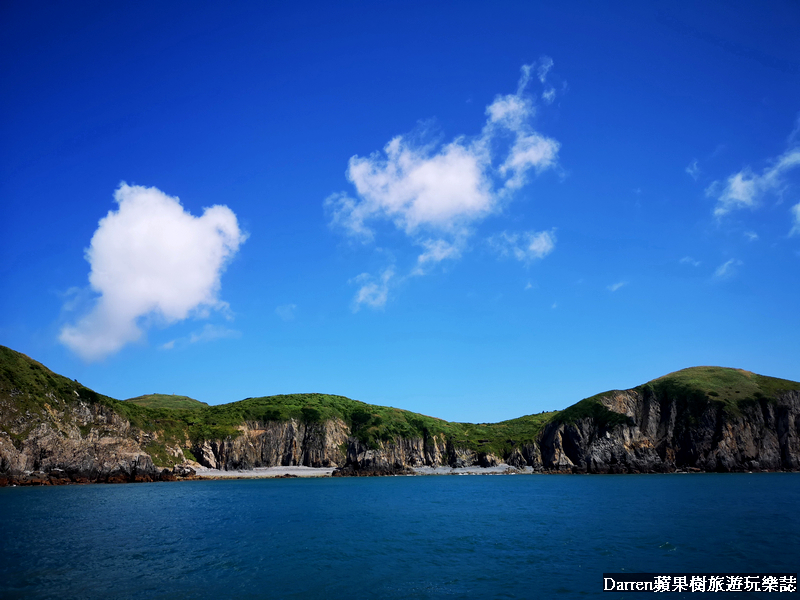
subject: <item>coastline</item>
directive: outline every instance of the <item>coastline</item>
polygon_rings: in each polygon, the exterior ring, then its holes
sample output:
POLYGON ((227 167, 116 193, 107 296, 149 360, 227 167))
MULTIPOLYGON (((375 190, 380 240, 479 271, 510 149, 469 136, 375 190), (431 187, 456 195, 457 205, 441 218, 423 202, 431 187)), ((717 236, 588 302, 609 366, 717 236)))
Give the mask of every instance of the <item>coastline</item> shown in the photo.
MULTIPOLYGON (((245 470, 226 471, 201 467, 194 467, 196 474, 190 479, 249 479, 272 478, 308 478, 331 477, 336 469, 332 467, 326 467, 319 468, 300 466, 281 466, 279 467, 263 467, 245 470)), ((518 469, 506 464, 502 464, 492 467, 482 467, 478 466, 454 468, 445 466, 435 467, 417 467, 411 468, 409 473, 398 473, 398 476, 463 475, 509 475, 521 473, 534 474, 533 468, 518 469)))
POLYGON ((321 468, 298 466, 260 467, 244 470, 233 470, 229 471, 214 469, 199 466, 194 468, 195 474, 191 479, 249 479, 272 478, 290 478, 294 477, 303 478, 309 478, 330 477, 335 467, 321 468))
MULTIPOLYGON (((104 480, 92 480, 84 478, 53 477, 41 472, 32 473, 19 477, 0 475, 0 488, 10 487, 111 484, 181 481, 214 480, 309 478, 355 477, 366 476, 397 476, 413 477, 417 476, 512 475, 563 475, 590 474, 571 471, 536 470, 531 467, 517 468, 503 463, 492 467, 468 466, 470 467, 426 466, 409 468, 405 471, 373 471, 337 473, 335 467, 323 467, 319 468, 302 466, 257 467, 252 469, 228 471, 192 466, 194 473, 185 475, 163 474, 157 478, 137 479, 127 479, 115 478, 104 480)), ((693 468, 664 472, 617 473, 630 475, 665 474, 695 474, 712 473, 693 468)), ((759 470, 757 471, 739 471, 736 473, 797 473, 797 470, 759 470)))

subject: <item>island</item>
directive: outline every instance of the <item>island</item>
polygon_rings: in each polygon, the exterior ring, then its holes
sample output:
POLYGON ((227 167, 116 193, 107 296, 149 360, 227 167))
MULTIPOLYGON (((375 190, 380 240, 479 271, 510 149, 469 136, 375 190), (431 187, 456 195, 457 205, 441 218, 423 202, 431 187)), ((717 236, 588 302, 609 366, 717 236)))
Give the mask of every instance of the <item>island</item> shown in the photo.
POLYGON ((163 481, 196 477, 198 470, 211 469, 226 473, 278 467, 316 468, 335 476, 392 475, 446 472, 450 469, 485 469, 489 472, 568 473, 626 473, 800 471, 800 383, 724 367, 695 367, 677 371, 628 390, 611 390, 586 398, 563 410, 528 415, 497 423, 456 423, 392 407, 374 405, 335 395, 312 393, 258 397, 212 406, 184 396, 155 394, 119 401, 94 391, 9 348, 0 346, 0 486, 163 481))

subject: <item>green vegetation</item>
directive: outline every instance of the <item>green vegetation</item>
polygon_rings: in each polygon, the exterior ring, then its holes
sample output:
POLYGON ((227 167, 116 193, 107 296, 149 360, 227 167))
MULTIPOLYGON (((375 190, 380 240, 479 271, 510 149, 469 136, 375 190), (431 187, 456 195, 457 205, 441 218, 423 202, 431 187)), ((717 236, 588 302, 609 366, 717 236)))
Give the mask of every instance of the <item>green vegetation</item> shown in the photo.
POLYGON ((157 467, 173 467, 176 463, 175 458, 169 454, 164 443, 158 442, 150 442, 144 446, 143 450, 150 455, 154 465, 157 467))
MULTIPOLYGON (((492 424, 476 424, 451 422, 395 408, 368 404, 340 396, 314 393, 251 398, 227 404, 211 406, 184 396, 153 394, 120 401, 96 393, 77 382, 55 374, 39 363, 0 345, 0 426, 15 442, 25 437, 25 431, 13 429, 10 425, 20 414, 42 415, 60 405, 87 401, 112 409, 139 429, 153 434, 155 439, 145 448, 158 466, 169 466, 176 461, 166 450, 167 445, 183 448, 187 458, 193 458, 190 448, 201 441, 238 436, 243 423, 296 420, 307 423, 321 423, 334 419, 341 420, 349 426, 352 435, 370 447, 395 438, 431 438, 436 435, 456 446, 477 452, 508 456, 515 447, 534 441, 548 422, 573 423, 582 418, 592 418, 601 428, 629 423, 629 417, 606 409, 599 399, 614 392, 607 392, 582 400, 564 410, 537 414, 492 424)), ((713 367, 698 367, 675 372, 638 387, 637 391, 660 398, 676 398, 688 415, 690 423, 698 418, 710 403, 715 403, 736 415, 747 402, 772 401, 781 392, 800 389, 800 383, 758 375, 742 370, 713 367)), ((92 426, 80 426, 82 435, 89 435, 92 426)))
POLYGON ((694 367, 675 372, 652 381, 636 389, 660 398, 676 398, 687 406, 691 418, 697 418, 710 403, 718 405, 730 415, 740 415, 742 406, 764 400, 773 401, 780 393, 792 390, 800 390, 800 382, 796 382, 758 375, 745 370, 719 367, 694 367))
POLYGON ((0 428, 14 439, 21 434, 11 430, 8 414, 43 415, 50 410, 54 410, 60 405, 70 405, 82 401, 113 407, 117 401, 97 393, 76 381, 54 373, 39 363, 22 354, 0 345, 0 428))
POLYGON ((148 394, 125 400, 125 402, 129 402, 141 406, 149 408, 182 409, 195 409, 208 406, 208 404, 185 396, 161 394, 148 394))
POLYGON ((476 452, 492 453, 502 457, 507 456, 518 446, 533 442, 547 423, 560 413, 557 411, 529 415, 510 420, 489 424, 449 423, 451 427, 448 437, 457 447, 467 448, 476 452))
MULTIPOLYGON (((83 399, 110 407, 137 428, 157 434, 158 439, 146 448, 157 465, 170 465, 174 459, 166 453, 165 444, 172 444, 182 447, 207 440, 238 436, 241 423, 295 420, 310 423, 318 423, 337 418, 349 426, 353 435, 370 447, 397 437, 410 438, 429 438, 436 435, 477 452, 509 453, 515 444, 532 442, 545 424, 555 413, 543 413, 494 424, 451 423, 443 420, 395 408, 368 404, 339 396, 323 394, 295 394, 247 399, 223 405, 209 406, 186 397, 155 394, 139 397, 122 402, 98 394, 73 381, 55 374, 39 363, 9 349, 0 347, 0 394, 13 397, 16 407, 42 412, 49 396, 56 394, 61 401, 73 403, 83 399)), ((92 427, 82 427, 82 433, 88 434, 92 427)))
POLYGON ((17 409, 36 412, 44 411, 44 404, 58 400, 75 403, 80 398, 92 401, 101 401, 102 397, 77 382, 56 374, 37 362, 6 347, 0 346, 0 397, 11 396, 17 409))
POLYGON ((582 400, 575 404, 561 411, 554 417, 554 421, 567 424, 575 423, 578 420, 591 417, 600 428, 611 428, 616 425, 621 425, 632 424, 632 420, 627 416, 610 410, 600 402, 600 398, 611 395, 615 391, 608 391, 582 400))

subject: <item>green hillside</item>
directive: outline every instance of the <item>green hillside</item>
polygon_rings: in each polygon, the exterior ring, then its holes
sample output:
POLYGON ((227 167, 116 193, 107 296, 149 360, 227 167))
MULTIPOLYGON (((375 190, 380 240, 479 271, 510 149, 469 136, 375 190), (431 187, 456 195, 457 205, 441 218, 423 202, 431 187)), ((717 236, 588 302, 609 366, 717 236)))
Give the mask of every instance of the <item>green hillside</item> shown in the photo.
MULTIPOLYGON (((783 392, 800 389, 800 382, 792 381, 760 375, 740 369, 704 366, 688 368, 671 373, 634 388, 638 392, 652 395, 659 398, 677 398, 680 404, 686 407, 691 415, 698 416, 711 403, 718 404, 730 415, 739 415, 744 405, 766 399, 773 399, 783 392)), ((610 411, 601 402, 601 398, 622 390, 611 390, 584 399, 554 415, 553 419, 565 423, 572 423, 579 419, 591 417, 600 425, 609 426, 628 423, 629 419, 624 415, 610 411)))
POLYGON ((124 401, 148 408, 181 409, 197 409, 208 406, 208 404, 185 396, 162 394, 149 394, 127 399, 124 401))
POLYGON ((475 451, 499 453, 522 441, 533 441, 554 412, 528 416, 495 424, 474 424, 449 422, 425 415, 395 408, 368 404, 340 396, 321 394, 291 394, 247 399, 227 404, 207 407, 184 416, 193 439, 205 439, 236 434, 236 426, 245 421, 284 421, 292 418, 307 422, 319 422, 334 418, 342 420, 349 425, 353 436, 370 445, 397 437, 421 437, 441 435, 475 451))
MULTIPOLYGON (((45 414, 47 406, 57 400, 72 405, 81 400, 100 403, 111 408, 143 431, 157 432, 159 440, 146 448, 157 459, 163 459, 165 443, 179 443, 188 449, 191 444, 206 440, 238 435, 238 426, 245 422, 284 421, 292 418, 307 422, 319 422, 333 418, 341 419, 350 427, 352 434, 363 442, 372 446, 395 437, 419 437, 442 435, 461 446, 480 452, 507 453, 515 444, 533 441, 544 426, 557 412, 542 413, 493 424, 455 423, 400 409, 368 404, 340 396, 314 393, 251 398, 226 404, 211 406, 184 396, 153 394, 122 401, 98 394, 75 381, 54 373, 38 362, 8 348, 0 346, 0 400, 10 399, 16 415, 26 412, 45 414)), ((7 429, 3 419, 0 427, 7 429)))
MULTIPOLYGON (((27 430, 35 426, 37 415, 44 418, 55 404, 74 404, 80 401, 99 403, 112 409, 142 430, 156 433, 156 439, 146 449, 160 465, 166 463, 165 444, 177 444, 187 449, 200 441, 239 435, 238 427, 245 422, 283 421, 293 419, 312 423, 338 418, 350 427, 351 434, 370 446, 395 438, 442 436, 459 447, 506 456, 518 445, 533 442, 546 424, 551 421, 572 422, 583 417, 592 417, 599 423, 611 426, 628 421, 627 417, 610 411, 601 404, 600 398, 609 392, 586 398, 562 411, 552 411, 491 424, 455 423, 396 408, 368 404, 340 396, 316 393, 296 394, 251 398, 226 404, 211 406, 184 396, 153 394, 121 401, 99 394, 75 381, 54 373, 39 363, 11 349, 0 346, 0 428, 17 440, 26 433, 16 423, 25 422, 27 430)), ((696 367, 675 372, 640 386, 634 390, 660 397, 678 398, 689 410, 690 415, 697 415, 710 403, 719 403, 730 413, 736 414, 745 403, 774 398, 781 392, 800 389, 800 383, 758 375, 742 370, 717 367, 696 367)))
MULTIPOLYGON (((6 347, 0 345, 0 397, 6 410, 13 409, 20 412, 38 413, 46 409, 44 405, 59 401, 71 404, 83 400, 113 405, 114 400, 96 393, 77 382, 52 372, 40 363, 6 347)), ((5 428, 6 424, 4 420, 0 420, 0 427, 5 428)))
POLYGON ((647 390, 661 397, 671 397, 683 399, 695 413, 704 408, 710 403, 718 404, 729 414, 738 415, 745 404, 752 404, 762 400, 774 399, 780 393, 793 390, 800 390, 800 382, 792 381, 760 375, 740 369, 704 366, 689 368, 674 372, 654 380, 637 389, 647 390))
POLYGON ((745 370, 728 368, 704 366, 689 368, 674 372, 651 381, 650 384, 658 388, 680 387, 703 392, 719 401, 731 403, 750 397, 772 397, 781 392, 800 389, 800 382, 793 381, 759 375, 745 370))

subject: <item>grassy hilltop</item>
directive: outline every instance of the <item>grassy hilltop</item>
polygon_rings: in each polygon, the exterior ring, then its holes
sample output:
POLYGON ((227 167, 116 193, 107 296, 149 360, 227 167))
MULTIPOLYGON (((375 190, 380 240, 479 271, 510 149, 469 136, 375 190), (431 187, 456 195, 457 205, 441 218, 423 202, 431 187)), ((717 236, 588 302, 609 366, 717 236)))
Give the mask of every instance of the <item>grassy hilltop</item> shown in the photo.
MULTIPOLYGON (((587 398, 561 411, 553 411, 490 424, 456 423, 396 408, 368 404, 341 396, 316 393, 294 394, 252 398, 214 406, 183 396, 152 394, 121 401, 99 394, 75 381, 54 373, 38 362, 0 345, 0 428, 16 440, 23 439, 39 418, 52 414, 53 405, 70 406, 82 401, 98 403, 118 413, 136 427, 155 434, 155 439, 145 449, 158 465, 169 463, 164 444, 176 444, 188 450, 197 442, 239 435, 238 427, 245 422, 286 421, 290 418, 313 423, 337 418, 347 424, 352 435, 370 446, 399 437, 409 438, 442 435, 458 447, 505 456, 517 445, 533 442, 546 424, 552 421, 571 422, 587 416, 607 425, 629 422, 626 416, 608 410, 599 400, 610 391, 587 398), (21 430, 18 424, 24 420, 27 424, 21 430)), ((637 387, 634 391, 659 397, 677 397, 687 404, 691 413, 698 414, 710 403, 720 404, 728 413, 737 414, 744 404, 772 398, 787 390, 800 390, 800 383, 722 367, 697 367, 675 372, 637 387)))
POLYGON ((380 440, 387 441, 395 437, 419 437, 441 434, 461 446, 481 452, 503 453, 516 443, 534 440, 542 428, 557 411, 528 416, 493 424, 455 423, 400 409, 369 404, 341 396, 317 393, 295 394, 250 398, 236 402, 212 406, 184 396, 153 394, 121 401, 99 394, 77 382, 52 372, 42 364, 6 347, 0 346, 0 428, 16 439, 24 438, 26 432, 11 432, 12 413, 18 414, 46 415, 55 400, 68 406, 76 404, 82 400, 101 404, 113 410, 142 430, 157 433, 158 439, 145 448, 160 465, 167 461, 164 447, 166 443, 177 443, 188 450, 193 443, 239 435, 238 426, 244 422, 284 421, 294 419, 311 422, 339 419, 349 426, 352 434, 366 444, 374 445, 380 440))
POLYGON ((159 409, 159 408, 172 409, 196 409, 209 406, 208 404, 185 396, 161 394, 154 393, 127 399, 125 402, 129 402, 143 407, 159 409))
MULTIPOLYGON (((688 407, 690 413, 699 414, 710 404, 717 404, 730 415, 737 416, 745 405, 754 403, 760 400, 775 399, 781 393, 794 390, 800 390, 800 382, 759 375, 742 369, 708 366, 685 368, 636 387, 632 391, 658 398, 675 398, 688 407)), ((584 399, 554 415, 553 419, 561 422, 570 423, 582 418, 591 417, 604 424, 610 425, 628 422, 624 415, 608 411, 599 399, 623 390, 609 390, 584 399)))

